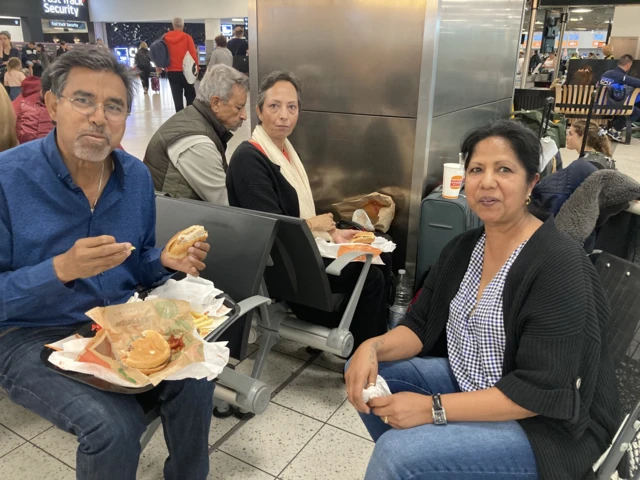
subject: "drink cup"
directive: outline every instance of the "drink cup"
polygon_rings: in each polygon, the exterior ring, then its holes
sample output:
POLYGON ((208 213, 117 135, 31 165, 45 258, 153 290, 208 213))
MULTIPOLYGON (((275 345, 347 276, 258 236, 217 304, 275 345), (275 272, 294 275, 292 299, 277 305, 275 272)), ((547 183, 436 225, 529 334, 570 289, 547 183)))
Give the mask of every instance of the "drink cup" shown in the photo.
POLYGON ((443 166, 444 171, 443 176, 443 184, 442 197, 444 198, 453 199, 458 198, 462 184, 463 176, 463 168, 457 163, 445 163, 443 166))

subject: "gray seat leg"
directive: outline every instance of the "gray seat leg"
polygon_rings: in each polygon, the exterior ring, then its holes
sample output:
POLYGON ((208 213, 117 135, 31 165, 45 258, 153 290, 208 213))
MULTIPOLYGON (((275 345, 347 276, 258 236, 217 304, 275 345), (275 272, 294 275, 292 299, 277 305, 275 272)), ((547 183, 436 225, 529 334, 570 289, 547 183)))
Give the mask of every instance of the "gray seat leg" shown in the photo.
POLYGON ((159 416, 153 420, 148 426, 146 430, 143 434, 140 440, 141 448, 142 452, 146 447, 157 430, 161 424, 161 419, 159 416))

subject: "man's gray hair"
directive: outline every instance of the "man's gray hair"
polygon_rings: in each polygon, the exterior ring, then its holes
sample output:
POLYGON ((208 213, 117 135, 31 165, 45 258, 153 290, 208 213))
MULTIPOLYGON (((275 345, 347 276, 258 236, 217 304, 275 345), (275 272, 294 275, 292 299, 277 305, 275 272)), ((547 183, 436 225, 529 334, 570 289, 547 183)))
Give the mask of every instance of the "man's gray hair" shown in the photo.
POLYGON ((263 78, 259 88, 259 91, 257 99, 257 106, 261 113, 262 111, 266 96, 266 92, 272 88, 277 82, 284 81, 291 83, 296 90, 298 98, 298 107, 300 110, 302 101, 301 96, 302 86, 300 81, 297 76, 289 72, 279 71, 275 71, 270 73, 263 78))
POLYGON ((179 29, 183 29, 184 27, 184 19, 179 17, 175 17, 172 21, 172 26, 175 28, 179 29))
POLYGON ((248 77, 237 70, 226 65, 218 64, 208 69, 200 84, 197 96, 198 99, 208 104, 210 103, 212 97, 217 96, 226 103, 231 97, 234 85, 238 85, 246 91, 249 91, 250 86, 248 77))
POLYGON ((83 50, 71 50, 61 56, 47 68, 43 77, 47 79, 52 93, 57 97, 61 97, 66 86, 69 74, 73 68, 85 68, 99 72, 107 71, 115 74, 123 81, 127 94, 127 110, 130 111, 133 99, 135 85, 134 81, 135 77, 133 71, 129 70, 125 65, 119 63, 114 55, 107 49, 98 46, 83 50))

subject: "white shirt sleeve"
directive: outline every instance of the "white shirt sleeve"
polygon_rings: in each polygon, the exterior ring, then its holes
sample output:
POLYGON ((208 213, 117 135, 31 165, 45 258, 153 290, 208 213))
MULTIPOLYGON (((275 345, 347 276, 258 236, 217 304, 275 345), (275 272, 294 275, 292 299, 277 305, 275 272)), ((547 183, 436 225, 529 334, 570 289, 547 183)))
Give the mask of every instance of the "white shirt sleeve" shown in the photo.
POLYGON ((194 135, 179 140, 170 146, 168 150, 168 156, 177 169, 197 194, 205 201, 220 205, 228 205, 228 201, 226 185, 226 174, 223 167, 221 155, 214 143, 208 137, 201 135, 194 135))

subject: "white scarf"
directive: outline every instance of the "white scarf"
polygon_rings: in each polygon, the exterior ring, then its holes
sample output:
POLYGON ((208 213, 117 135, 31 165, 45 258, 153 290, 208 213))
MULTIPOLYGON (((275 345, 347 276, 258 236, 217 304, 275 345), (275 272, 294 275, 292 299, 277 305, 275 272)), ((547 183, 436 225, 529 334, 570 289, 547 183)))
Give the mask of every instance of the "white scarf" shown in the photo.
POLYGON ((308 177, 297 153, 288 139, 285 142, 285 150, 289 156, 288 161, 283 152, 274 144, 261 125, 258 125, 255 129, 252 136, 252 140, 261 146, 270 161, 279 166, 282 174, 291 185, 296 190, 299 202, 300 218, 304 219, 308 219, 316 216, 316 212, 311 189, 308 177))

